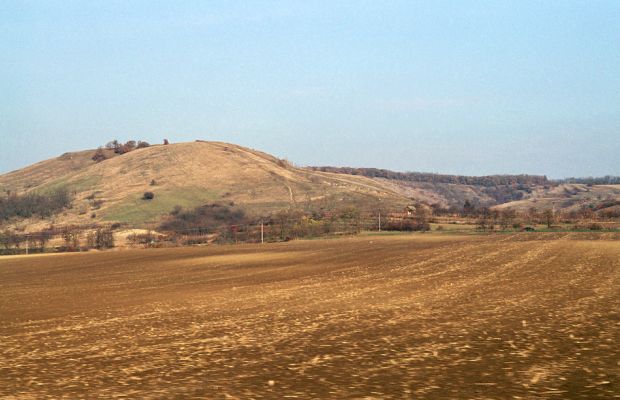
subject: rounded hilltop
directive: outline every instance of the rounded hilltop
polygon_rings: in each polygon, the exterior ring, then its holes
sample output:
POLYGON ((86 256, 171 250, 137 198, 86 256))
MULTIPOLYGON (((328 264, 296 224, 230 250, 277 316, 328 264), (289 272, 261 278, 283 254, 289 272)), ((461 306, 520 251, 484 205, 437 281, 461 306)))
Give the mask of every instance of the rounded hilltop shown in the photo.
POLYGON ((526 214, 535 208, 539 213, 548 209, 576 214, 585 210, 603 217, 617 216, 620 203, 620 185, 591 183, 574 183, 548 180, 543 176, 517 175, 498 175, 479 177, 410 172, 397 172, 373 168, 321 167, 302 168, 266 153, 230 143, 198 140, 191 142, 154 145, 131 141, 124 144, 112 141, 104 148, 67 153, 0 176, 0 195, 46 194, 64 190, 72 196, 70 206, 48 215, 13 221, 26 229, 37 229, 54 224, 124 223, 136 227, 156 226, 174 210, 190 210, 203 205, 223 204, 232 205, 253 219, 267 216, 284 209, 302 210, 307 216, 317 212, 325 214, 352 207, 365 211, 387 210, 401 212, 406 205, 420 203, 434 206, 433 210, 455 213, 464 210, 468 203, 478 210, 493 206, 498 211, 511 210, 526 214))
POLYGON ((156 222, 177 207, 190 208, 213 202, 226 202, 243 208, 250 215, 260 216, 293 205, 324 202, 326 207, 342 202, 360 205, 381 201, 390 204, 405 201, 401 196, 372 179, 360 176, 348 176, 299 168, 284 160, 265 153, 230 143, 199 140, 165 145, 153 145, 118 154, 111 149, 90 150, 70 153, 0 176, 0 188, 20 192, 44 192, 60 187, 67 188, 74 195, 72 208, 56 218, 57 222, 70 223, 94 221, 122 222, 138 225, 156 222), (146 202, 143 195, 148 192, 154 196, 146 202))

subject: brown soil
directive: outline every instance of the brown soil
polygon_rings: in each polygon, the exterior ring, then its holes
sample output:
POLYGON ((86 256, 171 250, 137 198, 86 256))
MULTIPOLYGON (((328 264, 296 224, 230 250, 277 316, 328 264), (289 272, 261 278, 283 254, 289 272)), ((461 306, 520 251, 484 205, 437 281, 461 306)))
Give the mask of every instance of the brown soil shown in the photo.
POLYGON ((210 398, 329 398, 544 399, 607 399, 620 396, 620 241, 584 240, 574 236, 542 237, 537 240, 517 240, 520 236, 454 236, 408 235, 391 237, 366 237, 260 245, 225 246, 0 258, 0 398, 210 398))

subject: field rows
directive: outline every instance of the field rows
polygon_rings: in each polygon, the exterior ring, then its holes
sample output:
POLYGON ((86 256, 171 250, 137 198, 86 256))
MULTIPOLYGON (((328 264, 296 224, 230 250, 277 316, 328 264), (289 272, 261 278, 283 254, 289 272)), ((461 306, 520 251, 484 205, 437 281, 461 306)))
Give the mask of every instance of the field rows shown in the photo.
POLYGON ((411 235, 388 237, 363 237, 257 245, 223 246, 5 258, 0 259, 0 397, 11 398, 301 398, 563 398, 604 399, 620 397, 620 241, 582 239, 565 235, 523 240, 524 235, 462 236, 411 235))

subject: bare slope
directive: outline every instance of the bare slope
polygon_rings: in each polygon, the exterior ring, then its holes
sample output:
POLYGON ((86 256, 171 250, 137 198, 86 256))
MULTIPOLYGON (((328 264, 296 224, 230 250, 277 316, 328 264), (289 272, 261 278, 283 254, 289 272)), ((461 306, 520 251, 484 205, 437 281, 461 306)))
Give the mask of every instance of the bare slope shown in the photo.
POLYGON ((221 246, 7 258, 0 258, 0 398, 194 398, 449 399, 612 399, 620 393, 619 345, 620 275, 620 241, 572 240, 570 234, 554 240, 552 235, 523 235, 466 237, 425 235, 357 238, 258 245, 221 246))
POLYGON ((584 209, 590 209, 598 214, 602 214, 616 210, 620 204, 620 185, 596 185, 574 184, 562 184, 548 188, 535 188, 529 197, 522 200, 503 204, 497 206, 498 209, 504 209, 508 208, 520 211, 526 211, 533 208, 538 210, 553 209, 557 211, 571 212, 577 212, 584 209))
POLYGON ((54 221, 58 223, 97 221, 112 221, 127 222, 139 225, 157 221, 176 206, 191 207, 214 201, 233 202, 244 207, 250 215, 259 215, 294 205, 303 206, 311 203, 328 208, 336 208, 340 205, 404 204, 406 199, 368 178, 309 171, 297 168, 270 155, 239 146, 224 143, 199 141, 187 143, 153 146, 137 150, 96 163, 89 159, 93 151, 76 153, 51 160, 0 177, 0 187, 43 191, 62 186, 75 193, 74 207, 54 221), (149 201, 141 199, 146 191, 154 192, 155 198, 149 201))
POLYGON ((602 215, 620 209, 620 185, 552 184, 543 177, 515 176, 468 177, 391 173, 397 177, 406 178, 413 175, 432 180, 420 182, 392 177, 363 176, 364 170, 352 170, 354 176, 339 168, 329 168, 325 171, 295 167, 268 154, 235 145, 217 142, 196 142, 162 145, 135 150, 119 156, 108 150, 108 160, 97 163, 91 159, 94 150, 70 153, 0 176, 0 190, 22 193, 33 191, 43 192, 60 187, 68 188, 74 195, 73 208, 51 219, 18 222, 27 229, 34 230, 53 224, 103 222, 123 222, 142 227, 156 224, 177 205, 188 208, 211 202, 233 202, 242 207, 252 216, 260 216, 288 207, 334 210, 347 206, 356 206, 363 209, 397 209, 414 200, 459 209, 467 199, 477 205, 491 206, 501 204, 500 208, 514 208, 520 210, 554 208, 558 210, 576 211, 587 207, 602 215), (152 201, 141 200, 146 191, 156 194, 152 201))
POLYGON ((528 175, 506 175, 474 176, 446 175, 429 173, 401 172, 372 168, 326 167, 310 167, 310 169, 372 178, 384 186, 406 197, 430 204, 435 204, 443 207, 460 209, 466 201, 478 206, 495 207, 499 209, 508 208, 523 211, 533 208, 538 210, 551 209, 558 211, 571 212, 589 209, 602 216, 615 213, 616 216, 620 207, 620 185, 610 183, 619 181, 617 177, 609 176, 598 178, 569 179, 562 181, 547 180, 546 176, 528 175), (572 179, 582 183, 569 183, 572 179))
MULTIPOLYGON (((0 190, 4 192, 8 190, 19 193, 37 188, 41 186, 57 180, 65 176, 69 176, 83 171, 87 167, 96 164, 92 159, 95 150, 87 150, 76 152, 68 152, 58 157, 42 161, 21 169, 0 175, 0 190)), ((111 150, 105 150, 106 156, 110 158, 116 156, 111 150)))

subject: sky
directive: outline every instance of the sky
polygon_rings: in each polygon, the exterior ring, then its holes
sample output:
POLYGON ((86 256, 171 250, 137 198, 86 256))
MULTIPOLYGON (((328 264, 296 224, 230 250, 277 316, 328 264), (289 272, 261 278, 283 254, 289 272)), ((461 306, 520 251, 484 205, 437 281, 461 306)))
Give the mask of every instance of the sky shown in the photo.
POLYGON ((438 1, 113 1, 4 1, 0 2, 0 174, 70 151, 99 147, 112 139, 180 142, 198 139, 230 142, 262 150, 300 165, 332 165, 471 175, 527 173, 552 177, 620 175, 620 1, 438 1))

